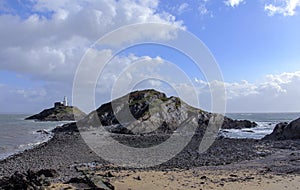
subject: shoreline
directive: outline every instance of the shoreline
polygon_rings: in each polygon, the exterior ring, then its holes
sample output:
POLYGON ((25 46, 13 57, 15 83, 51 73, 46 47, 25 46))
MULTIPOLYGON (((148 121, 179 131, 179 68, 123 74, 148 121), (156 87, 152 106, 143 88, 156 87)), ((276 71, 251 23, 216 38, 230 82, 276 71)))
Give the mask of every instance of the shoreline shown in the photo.
POLYGON ((27 144, 18 145, 18 147, 21 146, 27 146, 30 148, 28 148, 23 149, 19 150, 17 148, 15 152, 8 153, 8 156, 2 157, 0 157, 0 162, 15 156, 19 156, 18 155, 23 153, 23 152, 38 148, 44 144, 49 142, 54 136, 55 135, 52 131, 56 128, 58 127, 55 127, 49 131, 46 131, 50 134, 47 134, 47 138, 46 138, 42 141, 41 141, 34 143, 31 142, 27 144))
MULTIPOLYGON (((53 132, 57 129, 60 129, 62 125, 67 124, 73 123, 75 121, 69 121, 69 123, 62 123, 61 125, 57 125, 52 128, 51 130, 47 130, 47 131, 49 134, 48 138, 40 142, 34 143, 36 145, 33 145, 30 147, 23 150, 20 150, 13 153, 11 153, 7 156, 2 158, 0 156, 0 162, 4 160, 11 158, 9 157, 14 157, 16 155, 21 154, 25 151, 31 150, 32 149, 39 148, 39 146, 41 146, 45 143, 46 143, 51 140, 54 136, 56 132, 53 132)), ((223 133, 221 129, 219 135, 223 136, 224 138, 231 139, 236 139, 253 140, 259 140, 261 139, 253 138, 248 138, 242 137, 244 138, 239 137, 233 138, 235 137, 226 136, 226 134, 228 130, 230 131, 230 129, 222 129, 225 131, 223 133)), ((38 121, 41 122, 50 122, 48 121, 38 121)), ((249 130, 253 129, 254 128, 249 128, 249 130)), ((241 131, 245 129, 240 129, 241 131)), ((231 130, 235 130, 237 129, 233 129, 231 130)), ((31 144, 33 143, 28 143, 31 144)), ((42 130, 44 130, 43 128, 42 130)))
MULTIPOLYGON (((48 143, 54 136, 54 133, 50 133, 52 134, 48 134, 51 135, 49 138, 42 142, 35 143, 35 145, 32 145, 32 147, 22 150, 20 150, 14 153, 12 153, 7 156, 3 158, 0 157, 0 162, 7 160, 5 159, 10 159, 16 156, 16 157, 23 153, 24 152, 29 151, 33 149, 39 149, 39 146, 43 146, 43 145, 48 143)), ((32 144, 31 142, 30 144, 32 144)))
MULTIPOLYGON (((217 139, 214 143, 205 153, 199 154, 195 151, 199 144, 199 137, 193 139, 184 150, 170 160, 160 165, 148 168, 136 169, 114 165, 104 160, 96 154, 87 146, 78 132, 64 132, 57 130, 49 141, 45 142, 34 147, 0 161, 0 176, 10 176, 17 172, 24 173, 29 170, 38 171, 46 169, 54 170, 59 174, 54 178, 50 178, 51 184, 59 185, 67 182, 72 179, 78 179, 84 174, 89 173, 89 176, 96 176, 96 173, 110 172, 117 176, 125 173, 131 176, 132 172, 141 175, 142 180, 148 178, 153 179, 148 174, 160 174, 164 171, 168 171, 174 176, 183 174, 198 170, 198 172, 213 171, 217 173, 221 171, 229 172, 236 171, 245 171, 249 170, 254 171, 259 174, 276 175, 291 175, 300 176, 300 140, 272 141, 266 141, 250 139, 229 139, 225 138, 217 139)), ((143 136, 113 134, 114 138, 120 142, 132 146, 139 144, 142 146, 150 146, 153 142, 159 142, 163 137, 155 135, 143 136)), ((108 179, 114 186, 119 187, 119 178, 108 178, 102 175, 101 179, 108 179)), ((132 183, 132 177, 122 179, 127 185, 127 179, 132 183)), ((136 186, 131 189, 138 189, 139 185, 134 183, 136 186)), ((189 184, 195 183, 192 180, 189 184)), ((182 178, 178 177, 178 180, 182 178)))
MULTIPOLYGON (((69 124, 75 121, 62 121, 62 123, 51 128, 51 130, 46 130, 50 133, 48 138, 40 142, 35 143, 33 144, 38 144, 22 150, 14 151, 13 153, 9 153, 8 156, 3 156, 5 157, 0 158, 0 161, 2 161, 9 158, 19 154, 21 154, 25 151, 32 149, 38 148, 41 145, 45 143, 46 143, 52 139, 54 135, 53 131, 56 129, 58 129, 61 125, 68 124, 69 124)), ((249 139, 261 140, 258 138, 250 137, 243 137, 239 136, 233 132, 229 132, 229 135, 227 135, 228 131, 233 130, 237 130, 235 129, 222 129, 221 131, 220 129, 220 135, 225 138, 232 139, 243 139, 248 140, 249 139)), ((249 133, 254 134, 254 133, 250 132, 254 129, 259 128, 259 126, 255 128, 247 128, 249 133)), ((21 118, 24 118, 28 116, 32 114, 24 114, 17 114, 25 116, 21 118)), ((229 113, 229 115, 236 114, 241 114, 243 115, 245 113, 229 113)), ((51 124, 51 121, 37 121, 39 122, 46 123, 50 122, 51 124)), ((271 123, 269 122, 256 122, 259 123, 271 123)), ((244 129, 240 129, 240 132, 243 132, 244 129)), ((256 113, 246 113, 249 114, 258 114, 256 113)), ((274 125, 279 122, 280 121, 278 121, 274 123, 274 125)), ((297 112, 293 112, 291 113, 298 114, 297 112)), ((35 122, 31 120, 27 120, 33 122, 35 122)), ((262 113, 265 114, 270 114, 268 113, 262 113)), ((27 146, 27 145, 28 144, 24 145, 27 146)), ((280 114, 282 113, 277 113, 280 114)), ((33 143, 28 143, 31 144, 33 143)))
POLYGON ((24 119, 30 115, 26 114, 2 114, 0 119, 1 121, 0 128, 2 131, 0 138, 1 145, 0 148, 1 149, 0 156, 0 160, 3 160, 17 154, 19 154, 26 150, 32 149, 41 144, 50 140, 54 135, 52 131, 59 126, 63 125, 70 122, 61 121, 61 122, 47 122, 28 120, 24 119))
MULTIPOLYGON (((182 162, 177 168, 201 167, 209 165, 217 166, 248 161, 259 158, 260 159, 273 154, 280 149, 287 149, 284 147, 292 147, 293 150, 300 148, 300 141, 266 141, 251 139, 231 139, 225 138, 223 139, 217 139, 211 148, 206 153, 199 155, 195 155, 190 151, 197 146, 192 143, 191 148, 182 151, 179 155, 165 163, 158 166, 161 168, 176 168, 176 161, 182 156, 189 160, 194 156, 199 156, 198 160, 208 160, 208 162, 201 162, 187 163, 188 160, 183 162, 183 159, 178 161, 182 162), (188 152, 193 155, 184 155, 188 152), (234 151, 235 155, 231 156, 234 151), (237 154, 241 154, 239 158, 237 154), (257 150, 253 150, 254 147, 257 150), (218 152, 222 150, 224 152, 218 152)), ((75 132, 55 132, 52 137, 52 138, 47 141, 35 146, 30 149, 27 149, 21 152, 10 156, 4 159, 0 160, 0 166, 5 163, 14 161, 14 160, 29 156, 30 154, 34 154, 32 160, 36 159, 35 156, 39 156, 39 151, 41 158, 42 157, 47 155, 42 154, 45 150, 48 154, 49 149, 54 150, 52 154, 64 160, 64 156, 58 154, 67 150, 72 153, 76 150, 87 152, 92 155, 91 157, 87 156, 86 157, 82 154, 77 154, 83 157, 83 164, 97 160, 101 162, 98 163, 108 163, 95 154, 85 143, 79 133, 75 132), (95 158, 93 159, 85 159, 87 158, 95 158), (75 142, 76 140, 76 144, 71 144, 75 142)), ((124 143, 132 141, 132 140, 139 141, 146 140, 140 137, 142 136, 124 135, 114 135, 119 142, 124 143)), ((149 137, 151 141, 158 136, 154 135, 149 137)), ((79 163, 76 159, 73 159, 73 164, 79 163)), ((132 142, 132 144, 137 142, 132 142)))

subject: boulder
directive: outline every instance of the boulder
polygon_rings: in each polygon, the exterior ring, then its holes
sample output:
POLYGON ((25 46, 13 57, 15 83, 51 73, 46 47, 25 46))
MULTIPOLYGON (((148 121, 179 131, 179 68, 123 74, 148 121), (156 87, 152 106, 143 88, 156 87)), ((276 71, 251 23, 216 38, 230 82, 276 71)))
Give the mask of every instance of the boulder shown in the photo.
POLYGON ((297 119, 289 123, 285 122, 277 124, 271 134, 267 135, 262 139, 265 140, 293 140, 300 139, 300 118, 297 119))

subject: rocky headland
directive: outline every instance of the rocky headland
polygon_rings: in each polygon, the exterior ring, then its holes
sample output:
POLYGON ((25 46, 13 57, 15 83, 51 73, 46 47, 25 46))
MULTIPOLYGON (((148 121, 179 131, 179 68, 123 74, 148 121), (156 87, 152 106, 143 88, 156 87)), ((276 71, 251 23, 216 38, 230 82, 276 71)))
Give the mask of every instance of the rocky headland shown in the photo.
POLYGON ((62 127, 69 131, 72 125, 75 129, 78 125, 80 130, 91 130, 99 127, 103 127, 110 132, 124 134, 170 134, 184 125, 189 121, 190 123, 193 119, 193 125, 199 126, 203 125, 203 128, 208 125, 209 121, 214 118, 219 118, 223 124, 219 128, 228 129, 233 129, 252 128, 257 126, 257 123, 246 120, 236 120, 216 114, 210 113, 200 109, 192 107, 177 97, 168 97, 163 93, 153 90, 144 90, 142 91, 136 91, 108 103, 102 105, 96 110, 90 113, 76 124, 68 124, 62 127))
POLYGON ((75 106, 69 106, 59 105, 61 106, 56 106, 52 108, 43 110, 39 113, 26 118, 24 119, 28 120, 47 121, 75 121, 75 119, 82 118, 83 118, 87 115, 75 106))

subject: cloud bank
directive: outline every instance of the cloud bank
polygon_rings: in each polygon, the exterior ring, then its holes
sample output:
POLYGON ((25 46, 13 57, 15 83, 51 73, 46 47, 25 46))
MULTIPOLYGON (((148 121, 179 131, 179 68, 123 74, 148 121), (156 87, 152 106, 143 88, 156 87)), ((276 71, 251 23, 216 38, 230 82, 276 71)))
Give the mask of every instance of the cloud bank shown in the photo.
MULTIPOLYGON (((62 81, 71 80, 80 60, 87 48, 99 38, 108 32, 125 25, 150 22, 165 23, 181 27, 182 23, 176 20, 174 16, 165 12, 157 12, 158 0, 149 1, 145 0, 134 1, 124 0, 119 1, 115 0, 107 0, 103 1, 93 0, 89 1, 79 0, 56 0, 50 1, 36 0, 31 8, 35 12, 24 18, 20 15, 10 14, 9 13, 0 15, 0 34, 1 38, 0 51, 0 65, 1 69, 27 74, 33 78, 41 80, 62 81)), ((151 34, 151 30, 147 29, 148 34, 151 34)))
MULTIPOLYGON (((275 74, 266 75, 263 81, 260 81, 256 83, 251 83, 245 80, 238 82, 231 83, 225 82, 226 91, 227 97, 227 110, 230 112, 299 112, 300 106, 300 101, 298 101, 298 97, 300 97, 300 90, 298 87, 300 83, 300 71, 292 73, 284 73, 273 75, 275 74)), ((209 96, 209 87, 211 84, 201 80, 195 79, 195 81, 199 86, 200 99, 204 98, 209 96)), ((209 109, 210 104, 204 102, 203 106, 209 109)))

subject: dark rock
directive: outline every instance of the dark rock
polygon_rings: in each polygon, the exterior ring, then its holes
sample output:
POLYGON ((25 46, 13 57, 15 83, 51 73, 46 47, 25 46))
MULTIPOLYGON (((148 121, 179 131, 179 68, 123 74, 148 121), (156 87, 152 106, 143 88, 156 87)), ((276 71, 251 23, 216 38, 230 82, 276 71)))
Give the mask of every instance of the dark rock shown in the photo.
POLYGON ((234 120, 226 117, 225 116, 224 121, 222 128, 225 129, 238 129, 249 128, 253 128, 257 126, 258 125, 254 122, 253 122, 246 120, 234 120))
POLYGON ((277 124, 271 134, 267 135, 262 139, 265 140, 293 140, 300 139, 300 118, 297 119, 293 121, 288 124, 287 122, 277 124))
POLYGON ((213 114, 191 106, 176 97, 168 97, 163 93, 153 90, 144 90, 142 91, 136 91, 108 103, 102 105, 96 110, 87 115, 85 118, 77 122, 77 127, 81 130, 88 130, 103 127, 108 131, 112 133, 123 134, 136 134, 140 135, 147 134, 171 134, 176 130, 182 126, 186 126, 187 124, 191 124, 194 126, 202 126, 202 130, 197 131, 201 134, 205 132, 204 127, 208 125, 212 117, 215 118, 224 118, 224 122, 221 128, 228 129, 237 129, 257 127, 257 124, 253 122, 245 120, 234 120, 217 114, 213 114))
POLYGON ((116 177, 110 172, 109 172, 105 174, 104 177, 116 177))
POLYGON ((132 178, 136 180, 141 180, 141 177, 139 176, 135 177, 132 178))
POLYGON ((89 181, 84 177, 74 177, 72 178, 68 181, 63 184, 67 184, 72 185, 72 186, 77 188, 78 189, 91 189, 91 185, 89 181))
POLYGON ((254 131, 250 130, 242 130, 242 132, 252 133, 256 133, 254 131))
POLYGON ((79 132, 78 127, 77 129, 77 125, 74 121, 73 123, 69 123, 61 126, 59 126, 53 129, 52 132, 56 133, 61 132, 79 132))
POLYGON ((89 188, 87 189, 104 190, 114 190, 114 186, 110 184, 110 183, 103 180, 103 179, 92 177, 85 175, 86 176, 72 178, 67 182, 64 184, 81 184, 80 187, 85 186, 89 188))
POLYGON ((50 134, 48 131, 44 130, 38 130, 35 132, 48 135, 49 134, 50 134))
POLYGON ((54 177, 58 176, 58 172, 57 174, 56 170, 52 169, 42 169, 38 171, 37 174, 39 176, 44 175, 46 177, 54 177))
POLYGON ((131 131, 125 127, 121 126, 123 125, 118 124, 117 125, 107 126, 105 126, 105 129, 110 132, 112 133, 121 134, 133 134, 132 131, 131 131))
POLYGON ((252 180, 256 178, 249 176, 248 176, 243 179, 245 180, 252 180))
POLYGON ((86 116, 87 115, 76 107, 70 106, 57 106, 52 108, 43 110, 43 111, 37 114, 26 118, 26 120, 30 120, 47 121, 73 121, 76 119, 78 120, 86 116))
POLYGON ((44 189, 45 186, 49 186, 50 184, 46 179, 45 177, 54 177, 54 172, 56 175, 56 170, 43 170, 36 172, 34 172, 30 170, 29 169, 26 173, 22 173, 16 172, 12 175, 9 177, 4 177, 0 179, 0 189, 8 190, 15 189, 25 190, 30 189, 35 189, 39 190, 40 189, 44 189))
POLYGON ((75 177, 73 178, 72 178, 68 181, 64 183, 67 184, 71 184, 76 183, 74 184, 82 183, 87 184, 88 182, 85 178, 75 177))
POLYGON ((206 176, 203 176, 199 178, 201 179, 204 180, 202 179, 207 179, 207 177, 206 176))
POLYGON ((283 123, 278 123, 275 127, 272 133, 268 135, 267 135, 262 139, 265 140, 279 140, 281 138, 284 128, 289 124, 286 122, 281 122, 283 123))

